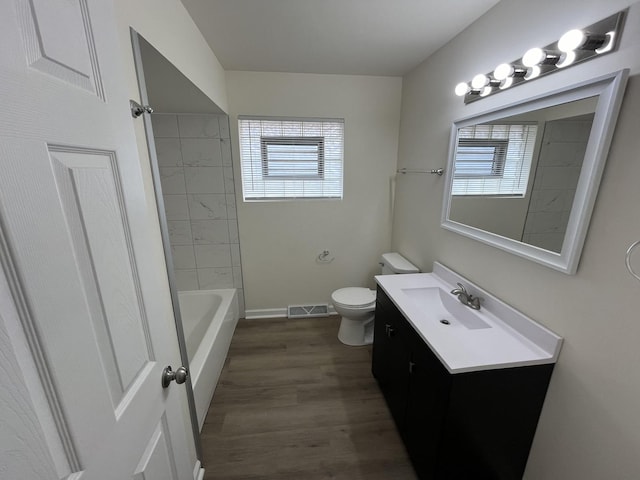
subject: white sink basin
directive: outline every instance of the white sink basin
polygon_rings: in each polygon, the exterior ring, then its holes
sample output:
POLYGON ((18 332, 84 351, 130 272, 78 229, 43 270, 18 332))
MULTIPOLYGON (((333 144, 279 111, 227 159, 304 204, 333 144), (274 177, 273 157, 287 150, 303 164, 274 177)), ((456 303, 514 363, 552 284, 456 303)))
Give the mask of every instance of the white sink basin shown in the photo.
POLYGON ((456 373, 550 363, 556 363, 562 342, 562 338, 468 280, 435 261, 433 272, 397 275, 381 275, 376 277, 377 283, 432 351, 443 363, 450 373, 456 373), (457 283, 463 284, 469 293, 482 299, 481 310, 475 310, 461 303, 456 296, 450 293, 457 283))
POLYGON ((483 314, 479 311, 473 309, 461 303, 455 295, 438 287, 424 287, 422 288, 404 288, 400 291, 407 296, 411 301, 424 311, 424 313, 430 320, 439 322, 444 327, 462 327, 471 330, 491 328, 491 325, 482 319, 483 314))

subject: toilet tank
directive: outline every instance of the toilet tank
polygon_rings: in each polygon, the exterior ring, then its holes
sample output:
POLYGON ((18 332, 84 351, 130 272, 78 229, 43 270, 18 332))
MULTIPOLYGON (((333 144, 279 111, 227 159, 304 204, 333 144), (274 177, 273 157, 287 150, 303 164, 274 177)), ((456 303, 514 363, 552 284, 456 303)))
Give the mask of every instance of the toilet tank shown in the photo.
POLYGON ((419 269, 397 252, 393 252, 391 253, 386 253, 382 254, 380 262, 383 275, 392 274, 419 273, 419 269))

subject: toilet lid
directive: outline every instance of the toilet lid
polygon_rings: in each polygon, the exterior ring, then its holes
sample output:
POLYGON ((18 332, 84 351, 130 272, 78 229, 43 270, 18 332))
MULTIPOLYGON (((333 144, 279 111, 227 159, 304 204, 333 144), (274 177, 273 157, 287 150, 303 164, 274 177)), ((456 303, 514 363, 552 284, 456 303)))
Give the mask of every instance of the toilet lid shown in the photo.
POLYGON ((347 306, 358 307, 363 307, 374 303, 376 299, 376 292, 367 288, 355 287, 349 287, 335 290, 331 296, 334 303, 342 304, 347 306))

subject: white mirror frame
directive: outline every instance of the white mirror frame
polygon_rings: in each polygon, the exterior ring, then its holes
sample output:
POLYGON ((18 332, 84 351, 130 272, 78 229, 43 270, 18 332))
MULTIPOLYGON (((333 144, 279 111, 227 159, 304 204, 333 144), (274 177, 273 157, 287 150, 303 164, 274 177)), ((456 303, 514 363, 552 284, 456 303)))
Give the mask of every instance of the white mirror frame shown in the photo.
POLYGON ((446 172, 441 225, 444 228, 565 273, 572 274, 576 272, 612 138, 628 76, 630 70, 626 69, 587 81, 470 117, 461 119, 453 123, 450 140, 448 165, 446 172), (599 97, 579 179, 561 251, 557 253, 511 239, 454 221, 449 219, 455 154, 457 146, 457 134, 459 129, 471 125, 495 121, 503 118, 578 100, 594 96, 599 97))

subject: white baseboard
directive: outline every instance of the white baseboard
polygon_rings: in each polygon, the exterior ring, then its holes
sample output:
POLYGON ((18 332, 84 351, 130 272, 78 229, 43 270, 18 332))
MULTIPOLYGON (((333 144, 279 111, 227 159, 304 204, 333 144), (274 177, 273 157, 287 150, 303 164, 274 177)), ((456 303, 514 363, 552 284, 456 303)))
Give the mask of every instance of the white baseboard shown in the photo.
MULTIPOLYGON (((249 320, 262 319, 276 318, 280 318, 287 317, 287 306, 282 308, 268 309, 249 309, 245 310, 245 318, 249 320)), ((328 311, 330 315, 338 315, 333 305, 329 305, 328 311)))

